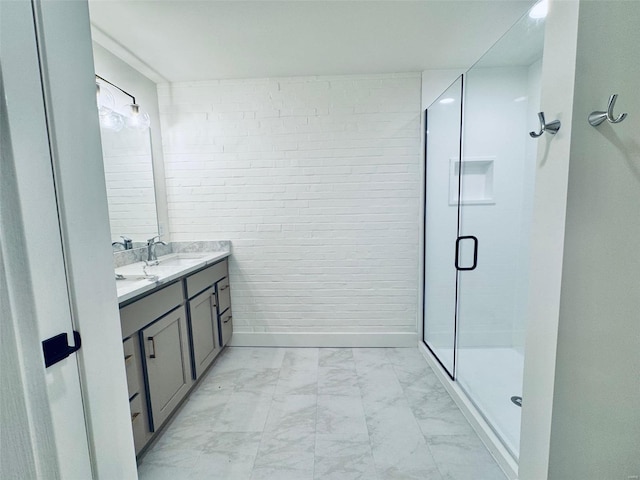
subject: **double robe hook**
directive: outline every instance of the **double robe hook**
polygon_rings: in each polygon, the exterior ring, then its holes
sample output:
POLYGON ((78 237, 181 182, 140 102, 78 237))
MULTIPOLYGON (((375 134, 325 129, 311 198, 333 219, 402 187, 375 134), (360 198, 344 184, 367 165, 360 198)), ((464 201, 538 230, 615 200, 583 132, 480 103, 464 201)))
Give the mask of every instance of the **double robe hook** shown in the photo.
POLYGON ((623 113, 615 117, 613 112, 618 95, 614 94, 609 97, 609 99, 607 111, 595 111, 590 114, 588 118, 589 124, 595 127, 601 124, 606 120, 609 122, 614 124, 622 122, 626 117, 628 113, 623 113))
POLYGON ((540 124, 540 131, 536 133, 532 131, 528 134, 533 138, 537 138, 541 136, 546 132, 550 133, 551 135, 555 135, 559 130, 561 126, 561 122, 559 120, 555 120, 548 123, 546 123, 545 118, 544 112, 539 112, 538 116, 540 124))

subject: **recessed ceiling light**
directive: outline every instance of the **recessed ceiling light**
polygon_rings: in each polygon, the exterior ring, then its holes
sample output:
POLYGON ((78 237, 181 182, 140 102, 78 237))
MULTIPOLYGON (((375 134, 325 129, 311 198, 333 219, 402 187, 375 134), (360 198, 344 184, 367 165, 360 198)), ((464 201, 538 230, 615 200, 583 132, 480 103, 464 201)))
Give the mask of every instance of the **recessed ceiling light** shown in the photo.
POLYGON ((454 102, 455 100, 454 98, 448 97, 449 98, 445 98, 439 101, 440 104, 449 104, 454 102))
POLYGON ((541 0, 530 9, 529 13, 529 17, 533 19, 542 19, 546 17, 548 13, 549 4, 548 6, 548 0, 541 0))

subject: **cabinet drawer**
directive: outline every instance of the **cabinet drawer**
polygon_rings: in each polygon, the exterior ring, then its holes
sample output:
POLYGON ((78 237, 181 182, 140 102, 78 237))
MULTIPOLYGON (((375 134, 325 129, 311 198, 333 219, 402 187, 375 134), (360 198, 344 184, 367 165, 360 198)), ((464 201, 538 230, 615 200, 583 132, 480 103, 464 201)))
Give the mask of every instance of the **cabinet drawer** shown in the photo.
POLYGON ((127 376, 128 395, 130 399, 139 391, 137 364, 134 349, 134 337, 130 337, 124 341, 123 346, 125 358, 126 378, 127 376))
POLYGON ((233 319, 231 309, 229 309, 220 316, 219 325, 220 330, 221 346, 225 346, 231 338, 233 330, 233 319))
POLYGON ((222 313, 226 310, 231 306, 230 299, 230 289, 229 278, 227 277, 220 281, 217 286, 218 312, 222 313))
POLYGON ((188 297, 190 298, 207 288, 213 285, 227 275, 227 260, 225 259, 201 271, 186 278, 188 297))
POLYGON ((131 336, 134 333, 173 309, 182 304, 183 300, 182 283, 178 282, 164 288, 120 309, 121 324, 123 337, 131 336))
POLYGON ((139 394, 130 400, 130 406, 131 418, 134 440, 135 450, 136 454, 140 451, 145 444, 147 435, 146 430, 145 423, 143 420, 142 399, 142 395, 139 394))

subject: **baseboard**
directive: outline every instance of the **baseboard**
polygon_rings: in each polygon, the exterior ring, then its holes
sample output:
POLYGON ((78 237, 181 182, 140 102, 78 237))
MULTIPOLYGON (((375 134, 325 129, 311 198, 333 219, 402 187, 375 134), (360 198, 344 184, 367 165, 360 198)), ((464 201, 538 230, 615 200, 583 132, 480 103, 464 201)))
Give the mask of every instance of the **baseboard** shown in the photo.
POLYGON ((452 382, 423 343, 419 341, 419 348, 424 357, 465 417, 469 422, 487 448, 493 456, 509 480, 517 480, 518 476, 518 464, 505 447, 479 412, 456 383, 452 382))
POLYGON ((276 347, 415 347, 417 340, 417 334, 406 332, 382 332, 360 333, 353 332, 339 333, 286 333, 276 332, 250 333, 234 332, 229 346, 253 346, 276 347))

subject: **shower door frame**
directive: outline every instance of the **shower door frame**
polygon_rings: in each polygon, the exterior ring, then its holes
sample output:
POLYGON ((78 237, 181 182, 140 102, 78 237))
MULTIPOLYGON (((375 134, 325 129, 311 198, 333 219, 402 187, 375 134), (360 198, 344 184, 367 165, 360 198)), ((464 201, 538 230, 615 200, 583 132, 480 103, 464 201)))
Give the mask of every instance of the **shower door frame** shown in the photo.
POLYGON ((458 329, 459 279, 460 270, 457 265, 458 261, 458 244, 460 238, 462 196, 461 195, 463 161, 464 155, 463 151, 465 96, 466 72, 459 75, 456 79, 445 91, 453 85, 459 78, 461 82, 460 89, 460 117, 458 141, 458 153, 459 171, 457 185, 456 222, 456 237, 453 266, 456 271, 453 328, 453 358, 451 372, 445 365, 436 352, 428 344, 426 338, 426 326, 427 322, 426 309, 427 300, 426 289, 427 262, 426 258, 427 238, 427 202, 428 176, 427 172, 428 152, 428 127, 429 123, 428 114, 430 106, 425 109, 424 114, 424 139, 423 181, 424 189, 423 214, 423 228, 422 285, 423 293, 422 300, 423 324, 421 341, 450 379, 455 382, 456 378, 458 329))

